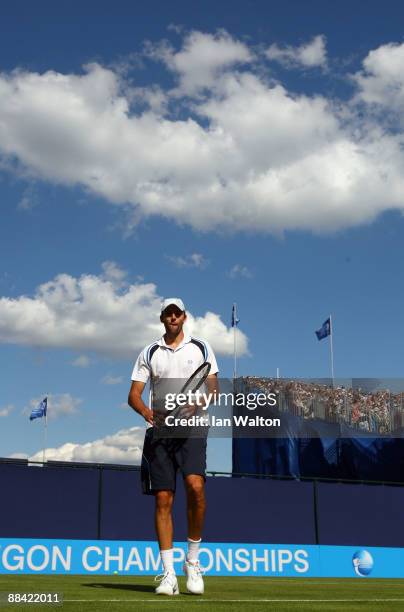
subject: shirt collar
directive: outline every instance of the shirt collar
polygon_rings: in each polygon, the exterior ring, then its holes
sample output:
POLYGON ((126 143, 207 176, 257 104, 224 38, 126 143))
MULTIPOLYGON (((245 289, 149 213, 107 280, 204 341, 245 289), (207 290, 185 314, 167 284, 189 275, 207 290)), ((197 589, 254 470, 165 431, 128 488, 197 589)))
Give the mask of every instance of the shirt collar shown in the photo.
MULTIPOLYGON (((182 342, 177 346, 175 350, 176 350, 183 346, 191 341, 191 336, 188 334, 184 334, 184 337, 182 342)), ((164 335, 158 340, 158 344, 163 347, 170 348, 170 349, 172 348, 168 345, 166 343, 164 339, 164 335)))

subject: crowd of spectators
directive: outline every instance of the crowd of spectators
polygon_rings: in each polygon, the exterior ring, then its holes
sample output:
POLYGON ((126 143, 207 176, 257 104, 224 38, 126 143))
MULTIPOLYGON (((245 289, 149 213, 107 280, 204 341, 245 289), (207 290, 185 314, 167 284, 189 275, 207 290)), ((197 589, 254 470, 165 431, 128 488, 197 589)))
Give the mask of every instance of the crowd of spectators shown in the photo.
POLYGON ((366 392, 360 388, 327 385, 314 382, 298 380, 247 377, 242 380, 245 390, 277 394, 279 409, 307 419, 319 418, 334 423, 344 423, 349 426, 365 431, 382 433, 388 433, 404 426, 404 393, 393 393, 386 389, 366 392))

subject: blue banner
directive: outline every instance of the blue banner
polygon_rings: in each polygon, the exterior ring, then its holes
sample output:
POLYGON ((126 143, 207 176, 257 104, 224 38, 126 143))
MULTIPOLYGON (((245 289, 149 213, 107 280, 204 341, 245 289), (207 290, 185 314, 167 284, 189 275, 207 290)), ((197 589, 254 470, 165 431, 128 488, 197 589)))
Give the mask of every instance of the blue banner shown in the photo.
MULTIPOLYGON (((404 578, 404 548, 333 546, 321 546, 224 543, 205 543, 200 549, 200 562, 206 573, 213 576, 326 577, 390 578, 404 578)), ((0 539, 0 574, 73 574, 96 575, 153 575, 162 571, 157 543, 149 541, 71 540, 0 539)), ((181 542, 174 545, 174 559, 176 572, 182 573, 182 566, 185 556, 186 544, 181 542)))

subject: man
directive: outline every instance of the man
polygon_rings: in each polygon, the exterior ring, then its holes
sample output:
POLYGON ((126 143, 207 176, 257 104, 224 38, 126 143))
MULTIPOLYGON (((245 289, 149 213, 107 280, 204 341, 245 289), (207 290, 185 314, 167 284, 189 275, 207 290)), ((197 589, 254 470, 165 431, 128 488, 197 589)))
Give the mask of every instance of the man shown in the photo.
POLYGON ((188 539, 188 550, 184 567, 187 578, 187 588, 190 593, 201 594, 205 591, 202 576, 198 560, 205 510, 206 437, 169 438, 153 437, 153 423, 157 422, 156 415, 142 400, 142 393, 146 384, 150 379, 152 395, 157 382, 166 379, 188 379, 198 366, 207 360, 211 365, 210 374, 206 382, 207 393, 216 393, 218 389, 217 378, 218 367, 212 350, 207 342, 183 333, 183 326, 186 320, 185 306, 180 298, 167 298, 162 304, 160 319, 165 328, 165 333, 161 339, 147 346, 140 354, 133 369, 131 386, 128 399, 129 405, 145 419, 148 424, 143 449, 141 472, 143 493, 155 495, 155 524, 164 571, 159 585, 156 589, 156 594, 175 595, 179 594, 178 585, 173 563, 173 533, 172 508, 175 491, 177 470, 182 471, 187 497, 188 539))

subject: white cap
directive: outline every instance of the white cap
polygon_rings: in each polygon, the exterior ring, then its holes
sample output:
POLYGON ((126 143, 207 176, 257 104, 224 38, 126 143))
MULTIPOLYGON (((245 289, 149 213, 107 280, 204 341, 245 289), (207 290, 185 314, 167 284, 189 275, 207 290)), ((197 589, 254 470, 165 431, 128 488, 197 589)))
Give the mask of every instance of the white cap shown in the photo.
POLYGON ((161 314, 168 306, 173 305, 177 306, 181 311, 185 311, 185 307, 183 301, 179 298, 167 298, 162 302, 161 309, 161 314))

